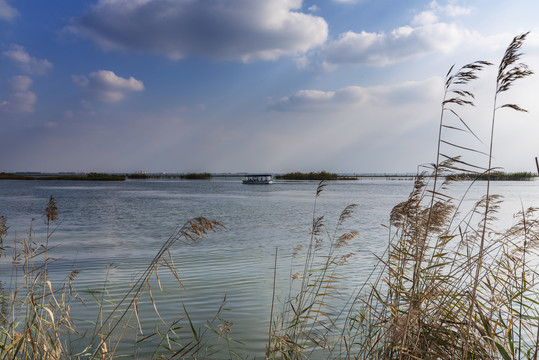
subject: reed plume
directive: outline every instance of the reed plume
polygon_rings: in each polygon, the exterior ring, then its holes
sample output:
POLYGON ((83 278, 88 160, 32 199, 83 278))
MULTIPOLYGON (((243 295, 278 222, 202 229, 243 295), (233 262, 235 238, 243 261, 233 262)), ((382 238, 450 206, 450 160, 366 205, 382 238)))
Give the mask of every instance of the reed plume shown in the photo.
POLYGON ((342 356, 363 359, 456 359, 493 359, 500 358, 509 359, 536 356, 539 337, 535 322, 537 297, 533 279, 535 272, 526 260, 538 247, 537 213, 532 209, 517 214, 517 223, 506 231, 496 230, 497 214, 503 199, 490 193, 490 178, 484 195, 468 212, 463 212, 463 199, 454 199, 447 191, 451 184, 451 174, 464 171, 468 173, 490 174, 492 166, 493 135, 496 110, 508 108, 522 112, 523 108, 515 104, 497 105, 498 95, 510 89, 514 82, 532 74, 526 65, 519 62, 521 55, 519 51, 528 33, 515 37, 506 51, 498 70, 489 152, 483 152, 475 146, 449 140, 448 135, 454 132, 470 134, 477 143, 484 143, 466 120, 458 113, 458 107, 475 106, 475 95, 465 87, 479 78, 478 73, 492 64, 486 61, 470 63, 455 71, 452 66, 446 76, 439 129, 437 155, 430 174, 418 174, 408 199, 396 205, 390 213, 392 239, 385 258, 379 257, 379 270, 370 281, 371 290, 357 296, 357 309, 349 318, 349 327, 342 356), (468 154, 477 154, 487 157, 487 166, 461 157, 468 154))

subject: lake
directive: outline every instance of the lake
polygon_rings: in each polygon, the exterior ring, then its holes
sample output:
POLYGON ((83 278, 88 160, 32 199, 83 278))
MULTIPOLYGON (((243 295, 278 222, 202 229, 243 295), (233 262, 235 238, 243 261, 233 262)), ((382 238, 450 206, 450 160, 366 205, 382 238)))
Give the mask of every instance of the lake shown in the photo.
MULTIPOLYGON (((27 237, 31 225, 36 243, 44 242, 44 210, 50 195, 56 198, 60 221, 49 242, 50 254, 55 260, 49 267, 50 276, 54 283, 62 282, 71 270, 81 270, 73 285, 86 304, 72 303, 72 313, 78 329, 90 329, 97 316, 97 306, 90 293, 107 287, 110 308, 149 264, 161 246, 177 228, 192 218, 202 216, 222 222, 226 227, 193 244, 176 244, 172 250, 172 257, 183 285, 179 286, 172 276, 163 269, 159 272, 162 290, 154 286, 151 293, 159 303, 159 315, 167 321, 180 316, 185 323, 184 305, 196 329, 203 331, 227 298, 217 321, 210 325, 216 329, 226 319, 231 325, 230 337, 241 342, 224 343, 209 331, 208 354, 221 351, 229 345, 242 356, 263 358, 267 340, 272 299, 275 253, 278 248, 276 293, 278 300, 284 299, 289 291, 291 276, 301 264, 301 257, 293 258, 294 250, 299 244, 308 245, 312 223, 317 182, 276 181, 273 185, 243 185, 240 178, 214 178, 210 180, 130 180, 124 182, 26 181, 0 181, 0 215, 6 217, 9 230, 4 246, 13 247, 13 240, 27 237)), ((407 198, 413 184, 411 179, 364 178, 356 181, 330 181, 316 201, 316 214, 325 216, 324 221, 331 234, 342 210, 351 203, 359 205, 345 225, 346 230, 358 230, 361 235, 350 244, 346 251, 353 254, 342 268, 339 289, 344 298, 364 283, 376 263, 376 255, 382 255, 389 241, 387 225, 392 207, 407 198)), ((493 191, 506 197, 500 216, 500 223, 507 226, 513 222, 512 214, 523 207, 539 206, 539 181, 523 182, 493 182, 493 191)), ((139 303, 140 321, 145 334, 128 336, 140 338, 154 331, 160 323, 149 298, 139 303)), ((149 357, 159 342, 157 336, 135 349, 133 342, 122 343, 121 353, 136 354, 141 358, 149 357)), ((3 256, 0 277, 6 292, 14 271, 9 256, 3 256)), ((469 192, 467 204, 479 199, 487 183, 479 183, 469 192)), ((469 182, 454 183, 451 192, 460 197, 469 186, 469 182)), ((178 330, 181 337, 189 338, 191 330, 187 327, 178 330)), ((83 341, 73 339, 74 352, 83 345, 83 341)), ((283 305, 277 302, 275 312, 279 312, 283 305)))

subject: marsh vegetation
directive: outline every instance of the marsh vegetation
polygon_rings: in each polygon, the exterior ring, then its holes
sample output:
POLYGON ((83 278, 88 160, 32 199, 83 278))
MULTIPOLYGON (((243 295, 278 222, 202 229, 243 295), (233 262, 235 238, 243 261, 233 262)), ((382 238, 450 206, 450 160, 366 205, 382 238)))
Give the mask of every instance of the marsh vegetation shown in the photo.
POLYGON ((334 173, 323 171, 318 172, 308 172, 310 173, 295 172, 279 175, 276 176, 276 179, 285 180, 315 180, 319 181, 323 180, 327 181, 336 180, 357 180, 357 177, 355 176, 342 175, 334 173))
POLYGON ((495 181, 530 181, 535 179, 536 175, 530 172, 518 172, 508 173, 500 171, 494 171, 489 174, 482 173, 482 174, 465 173, 459 174, 453 174, 448 176, 450 180, 457 181, 467 180, 471 180, 475 181, 477 180, 488 181, 486 180, 495 181))
POLYGON ((83 181, 125 181, 125 176, 121 175, 102 173, 74 174, 20 174, 8 173, 2 172, 4 173, 0 173, 0 180, 60 180, 83 181))
POLYGON ((176 179, 199 180, 205 180, 213 178, 212 174, 206 172, 204 173, 198 173, 176 174, 157 174, 135 173, 127 174, 126 177, 130 179, 176 179))

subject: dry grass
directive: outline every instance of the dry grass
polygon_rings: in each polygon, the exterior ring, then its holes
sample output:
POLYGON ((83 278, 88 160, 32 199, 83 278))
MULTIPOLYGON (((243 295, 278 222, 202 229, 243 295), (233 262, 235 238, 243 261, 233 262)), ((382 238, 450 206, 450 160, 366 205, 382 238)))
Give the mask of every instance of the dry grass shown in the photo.
MULTIPOLYGON (((154 299, 152 292, 152 283, 160 286, 158 270, 164 268, 169 271, 181 287, 181 282, 176 270, 170 249, 177 243, 192 243, 212 232, 224 227, 220 222, 200 217, 194 218, 175 231, 163 245, 148 266, 121 298, 115 302, 110 312, 105 305, 112 300, 104 297, 108 290, 104 287, 100 297, 93 297, 99 304, 94 328, 91 333, 79 334, 71 317, 71 305, 73 301, 83 301, 72 285, 78 274, 76 270, 70 272, 64 283, 56 288, 48 278, 47 266, 52 260, 48 255, 48 242, 58 225, 59 215, 55 200, 51 197, 46 207, 44 215, 47 231, 44 243, 39 245, 34 241, 32 228, 27 238, 16 240, 12 258, 15 283, 9 297, 2 299, 2 304, 9 304, 9 309, 2 309, 0 322, 2 326, 0 330, 0 359, 63 359, 70 358, 93 359, 113 359, 118 357, 117 353, 120 343, 124 341, 128 329, 138 332, 141 338, 135 342, 143 347, 145 341, 157 336, 161 337, 154 351, 155 356, 169 358, 196 357, 204 344, 206 331, 213 330, 212 324, 220 319, 220 308, 204 332, 197 331, 191 322, 187 308, 178 318, 171 320, 159 317, 159 304, 154 299), (143 295, 150 299, 157 315, 162 322, 161 330, 151 334, 143 334, 140 318, 145 315, 139 313, 137 305, 143 295), (187 326, 192 329, 192 340, 180 341, 176 330, 187 326), (82 336, 86 346, 80 351, 75 351, 70 341, 71 336, 82 336), (19 279, 23 280, 23 285, 18 284, 19 279)), ((218 335, 224 338, 229 331, 231 323, 223 321, 223 328, 218 335)), ((5 240, 7 228, 6 223, 3 219, 0 225, 0 239, 5 240)))
POLYGON ((394 234, 386 259, 381 259, 382 274, 373 281, 372 289, 359 298, 363 309, 349 320, 349 342, 359 346, 345 355, 363 359, 498 359, 537 358, 537 292, 535 288, 535 264, 525 260, 536 251, 539 242, 535 209, 524 210, 518 214, 516 224, 506 231, 495 231, 496 216, 501 200, 490 192, 490 179, 488 179, 484 197, 462 216, 462 199, 454 199, 448 195, 449 179, 439 184, 441 175, 462 171, 491 174, 492 170, 493 134, 498 109, 505 108, 521 111, 526 111, 515 104, 498 105, 498 95, 513 86, 514 82, 533 73, 523 64, 515 64, 521 57, 519 50, 527 34, 523 34, 512 41, 499 66, 488 153, 484 153, 488 164, 483 165, 466 161, 459 156, 446 155, 441 149, 457 150, 462 153, 482 153, 473 146, 458 144, 444 139, 448 131, 466 132, 479 139, 464 119, 458 115, 457 107, 474 105, 474 95, 462 87, 478 78, 477 73, 492 64, 484 61, 468 64, 454 73, 452 67, 447 76, 441 114, 437 161, 432 165, 431 184, 421 175, 417 177, 414 188, 407 200, 395 206, 391 214, 391 223, 394 234), (460 126, 447 125, 447 115, 457 120, 460 126))
MULTIPOLYGON (((539 299, 536 287, 536 262, 529 259, 536 256, 539 244, 539 219, 535 208, 524 209, 516 215, 514 225, 504 231, 496 230, 498 210, 502 200, 490 191, 493 151, 493 135, 498 109, 507 108, 521 112, 526 110, 515 104, 499 104, 498 95, 508 90, 519 80, 532 74, 525 64, 517 63, 521 57, 520 49, 527 34, 514 37, 499 65, 488 152, 481 151, 477 145, 455 142, 452 133, 466 133, 479 144, 483 142, 464 118, 459 115, 459 108, 475 105, 475 95, 465 88, 479 77, 479 73, 492 64, 486 61, 473 62, 458 69, 452 67, 447 74, 441 108, 438 145, 435 163, 430 166, 431 172, 417 175, 414 187, 408 198, 393 208, 390 219, 391 243, 366 285, 358 284, 359 291, 342 310, 332 309, 328 300, 338 279, 334 275, 339 264, 335 251, 357 233, 351 232, 342 236, 329 235, 324 227, 323 218, 314 212, 311 240, 306 253, 302 284, 295 295, 291 294, 280 317, 275 319, 274 334, 268 346, 267 358, 300 359, 315 354, 317 358, 393 359, 537 359, 539 340, 539 299), (488 177, 484 196, 469 209, 462 208, 465 199, 455 199, 450 196, 451 175, 462 171, 488 177), (315 250, 323 232, 330 243, 326 254, 317 254, 315 250), (466 160, 469 154, 483 156, 484 163, 466 160)), ((316 197, 320 196, 323 185, 317 189, 316 197)), ((342 213, 350 216, 351 208, 342 213)))
MULTIPOLYGON (((31 227, 27 238, 16 242, 12 260, 15 271, 22 267, 24 284, 13 291, 2 300, 9 308, 1 313, 0 349, 2 358, 9 359, 64 359, 69 346, 61 335, 66 332, 75 332, 69 312, 70 303, 74 298, 71 285, 77 274, 76 270, 71 272, 64 283, 55 288, 48 278, 48 265, 51 260, 48 256, 48 241, 54 232, 58 218, 58 214, 55 199, 50 197, 44 215, 47 228, 45 243, 41 245, 36 244, 32 236, 33 232, 31 227)), ((4 234, 7 229, 4 222, 3 230, 4 234)))

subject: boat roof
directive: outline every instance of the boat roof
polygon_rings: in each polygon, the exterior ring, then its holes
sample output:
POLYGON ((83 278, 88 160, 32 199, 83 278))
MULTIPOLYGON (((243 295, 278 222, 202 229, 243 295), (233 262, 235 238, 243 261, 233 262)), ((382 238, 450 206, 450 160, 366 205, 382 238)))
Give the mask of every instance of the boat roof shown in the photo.
POLYGON ((244 176, 249 177, 259 177, 270 176, 270 177, 273 175, 269 174, 248 174, 244 176))

